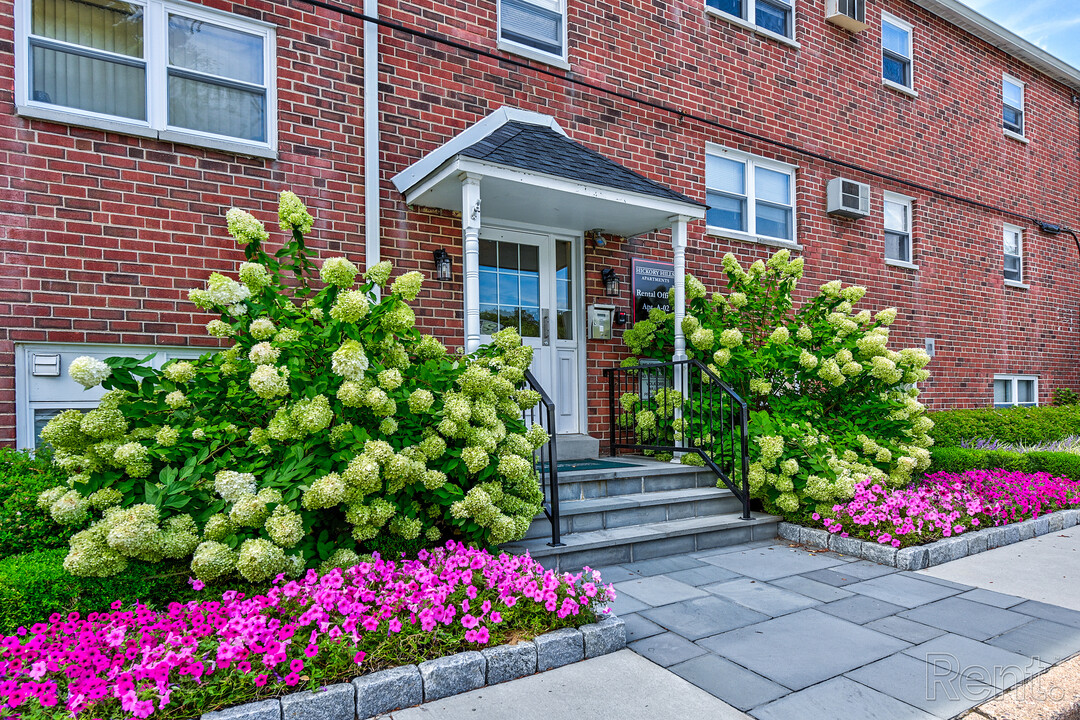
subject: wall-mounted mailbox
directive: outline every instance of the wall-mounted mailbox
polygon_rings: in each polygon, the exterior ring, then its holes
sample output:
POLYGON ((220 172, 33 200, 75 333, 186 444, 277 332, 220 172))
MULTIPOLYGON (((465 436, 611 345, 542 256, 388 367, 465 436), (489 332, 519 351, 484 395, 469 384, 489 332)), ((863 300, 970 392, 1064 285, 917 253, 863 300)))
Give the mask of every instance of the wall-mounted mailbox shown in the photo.
POLYGON ((61 373, 61 357, 59 353, 51 354, 34 353, 32 361, 32 375, 36 377, 58 377, 61 373))

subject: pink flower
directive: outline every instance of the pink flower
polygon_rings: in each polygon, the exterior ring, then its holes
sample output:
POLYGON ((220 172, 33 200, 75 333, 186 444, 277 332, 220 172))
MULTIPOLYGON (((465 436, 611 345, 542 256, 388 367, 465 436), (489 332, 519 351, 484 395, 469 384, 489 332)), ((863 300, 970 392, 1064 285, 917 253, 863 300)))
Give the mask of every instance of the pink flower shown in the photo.
POLYGON ((469 614, 464 614, 461 619, 461 625, 466 628, 475 628, 479 623, 477 618, 469 614))
POLYGON ((254 683, 256 687, 262 687, 266 685, 268 678, 267 674, 260 674, 255 677, 254 683))

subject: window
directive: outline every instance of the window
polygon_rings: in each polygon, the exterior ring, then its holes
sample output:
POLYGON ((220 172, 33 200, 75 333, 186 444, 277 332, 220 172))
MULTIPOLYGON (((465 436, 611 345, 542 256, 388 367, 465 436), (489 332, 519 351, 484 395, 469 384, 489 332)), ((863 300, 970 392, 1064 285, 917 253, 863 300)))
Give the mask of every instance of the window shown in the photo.
POLYGON ((775 36, 789 40, 794 40, 794 4, 792 0, 706 0, 706 8, 725 18, 775 36))
POLYGON ((1038 406, 1038 377, 1029 375, 994 375, 994 407, 998 408, 1014 406, 1038 406))
POLYGON ((796 243, 794 218, 795 200, 795 172, 793 166, 725 149, 720 148, 706 153, 706 200, 708 207, 706 218, 710 231, 716 234, 748 236, 744 239, 776 240, 792 244, 796 243))
POLYGON ((1016 283, 1023 283, 1022 242, 1022 227, 1005 224, 1003 230, 1004 270, 1004 277, 1006 281, 1012 281, 1016 283))
POLYGON ((270 26, 232 15, 153 0, 17 0, 19 34, 18 103, 21 114, 187 143, 264 155, 275 146, 274 33, 270 26))
POLYGON ((499 0, 499 41, 510 45, 509 50, 529 56, 539 52, 541 60, 548 60, 552 57, 562 60, 565 56, 565 8, 563 0, 499 0))
POLYGON ((913 203, 912 199, 904 196, 886 192, 884 199, 884 222, 885 256, 887 262, 892 261, 896 263, 909 265, 913 263, 912 243, 912 217, 913 203))
POLYGON ((1008 75, 1004 75, 1002 88, 1003 102, 1003 127, 1008 132, 1023 137, 1025 132, 1024 119, 1024 103, 1025 87, 1024 83, 1008 75))
POLYGON ((910 90, 914 88, 913 79, 913 26, 890 15, 882 14, 882 46, 883 80, 887 84, 910 90))

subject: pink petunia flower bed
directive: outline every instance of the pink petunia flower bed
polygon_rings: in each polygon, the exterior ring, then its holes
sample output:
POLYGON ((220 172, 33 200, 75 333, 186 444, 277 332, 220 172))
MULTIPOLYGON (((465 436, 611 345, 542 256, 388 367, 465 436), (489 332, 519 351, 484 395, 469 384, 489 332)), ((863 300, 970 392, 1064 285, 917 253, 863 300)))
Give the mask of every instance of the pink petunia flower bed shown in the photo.
POLYGON ((856 485, 854 498, 850 502, 834 505, 831 518, 813 514, 829 532, 869 540, 899 548, 931 542, 973 530, 1016 522, 1080 505, 1080 482, 1044 473, 1029 473, 997 469, 950 473, 942 472, 925 476, 922 481, 906 488, 891 489, 869 479, 856 485))
POLYGON ((450 541, 444 548, 421 552, 416 560, 374 560, 320 575, 313 570, 300 580, 287 581, 281 576, 264 596, 225 592, 219 600, 193 601, 156 610, 143 605, 123 609, 117 601, 108 612, 53 617, 0 640, 0 718, 186 718, 219 708, 343 681, 369 672, 480 647, 525 639, 552 629, 586 624, 609 612, 604 605, 614 599, 614 590, 594 571, 575 574, 549 572, 527 556, 490 553, 450 541))

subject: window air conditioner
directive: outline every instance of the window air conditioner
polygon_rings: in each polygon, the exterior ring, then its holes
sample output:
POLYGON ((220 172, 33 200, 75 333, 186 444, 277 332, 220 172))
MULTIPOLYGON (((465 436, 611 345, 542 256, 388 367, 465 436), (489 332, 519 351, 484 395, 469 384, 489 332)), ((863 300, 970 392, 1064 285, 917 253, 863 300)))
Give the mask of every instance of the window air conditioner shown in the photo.
POLYGON ((856 219, 870 216, 870 185, 841 178, 834 178, 827 183, 827 211, 829 215, 856 219))

